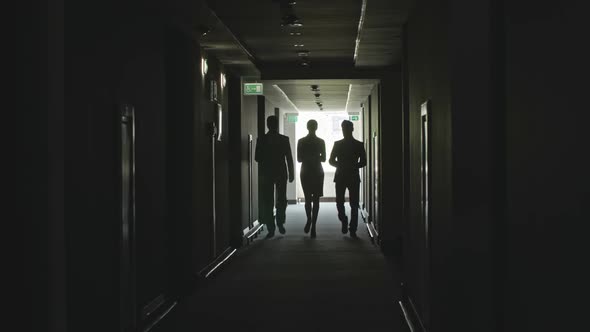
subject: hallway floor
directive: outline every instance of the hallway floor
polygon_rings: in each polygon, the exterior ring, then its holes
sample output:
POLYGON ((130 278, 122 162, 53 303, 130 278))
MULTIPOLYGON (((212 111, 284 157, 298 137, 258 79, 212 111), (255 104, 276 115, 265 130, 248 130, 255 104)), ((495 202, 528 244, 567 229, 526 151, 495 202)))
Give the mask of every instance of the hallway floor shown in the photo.
POLYGON ((185 318, 176 331, 277 331, 400 331, 402 317, 396 300, 399 296, 398 276, 378 248, 371 243, 362 219, 359 223, 358 240, 341 233, 334 203, 322 203, 317 228, 317 238, 311 239, 303 230, 306 218, 303 205, 289 205, 287 211, 286 234, 282 235, 277 232, 274 238, 265 240, 266 230, 251 244, 242 249, 222 271, 218 272, 208 284, 179 306, 178 310, 185 318))

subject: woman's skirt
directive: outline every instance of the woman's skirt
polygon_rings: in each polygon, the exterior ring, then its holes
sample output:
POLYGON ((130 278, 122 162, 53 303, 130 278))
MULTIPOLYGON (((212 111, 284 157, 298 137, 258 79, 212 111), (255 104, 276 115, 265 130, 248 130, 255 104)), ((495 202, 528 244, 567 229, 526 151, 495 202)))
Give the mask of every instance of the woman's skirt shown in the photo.
POLYGON ((308 197, 311 195, 318 197, 323 197, 324 173, 316 172, 309 174, 310 172, 303 173, 302 171, 301 176, 301 183, 305 196, 308 197))

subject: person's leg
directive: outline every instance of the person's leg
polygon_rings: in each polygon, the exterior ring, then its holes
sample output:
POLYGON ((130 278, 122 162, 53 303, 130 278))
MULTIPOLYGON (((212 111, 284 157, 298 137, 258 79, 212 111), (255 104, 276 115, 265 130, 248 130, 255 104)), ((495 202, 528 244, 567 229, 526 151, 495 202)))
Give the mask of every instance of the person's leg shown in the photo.
POLYGON ((273 217, 274 193, 274 188, 272 180, 265 177, 261 175, 259 183, 259 190, 260 210, 259 214, 261 223, 266 225, 268 232, 269 236, 274 235, 275 227, 273 217))
POLYGON ((275 182, 276 186, 276 223, 280 233, 283 234, 285 233, 284 225, 286 217, 287 198, 286 197, 286 183, 287 183, 286 179, 280 179, 275 182))
POLYGON ((305 200, 305 205, 304 203, 307 219, 308 222, 311 222, 312 216, 312 195, 307 192, 304 192, 305 200))
POLYGON ((316 236, 316 225, 318 217, 319 209, 319 203, 320 197, 316 194, 314 194, 312 204, 313 202, 312 221, 311 232, 311 236, 314 237, 316 236))
POLYGON ((353 182, 348 186, 349 191, 349 195, 351 211, 351 217, 349 230, 350 230, 351 235, 356 235, 356 232, 358 224, 359 197, 360 186, 360 182, 353 182))
POLYGON ((307 219, 307 221, 304 228, 304 232, 307 233, 310 231, 311 224, 312 222, 312 196, 313 195, 306 191, 304 192, 305 200, 305 208, 307 219))
POLYGON ((348 221, 344 205, 344 198, 346 187, 343 183, 339 182, 336 182, 336 204, 338 212, 338 217, 342 224, 342 233, 347 233, 348 227, 348 221))

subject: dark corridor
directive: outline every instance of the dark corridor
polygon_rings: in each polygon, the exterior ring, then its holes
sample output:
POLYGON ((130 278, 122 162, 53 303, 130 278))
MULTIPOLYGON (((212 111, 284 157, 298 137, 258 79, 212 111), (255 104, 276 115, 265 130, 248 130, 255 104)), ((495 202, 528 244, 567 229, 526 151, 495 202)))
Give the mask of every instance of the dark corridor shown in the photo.
POLYGON ((220 331, 240 330, 245 331, 355 331, 359 329, 369 329, 373 331, 402 331, 401 316, 389 314, 399 312, 399 305, 394 299, 399 298, 399 276, 392 266, 371 242, 367 232, 359 232, 359 239, 352 239, 340 232, 340 225, 335 213, 336 208, 334 203, 323 203, 318 224, 318 238, 312 239, 302 232, 305 222, 304 205, 291 205, 287 210, 286 234, 277 236, 269 240, 257 239, 233 258, 235 262, 230 264, 204 287, 179 305, 178 312, 169 324, 170 331, 194 331, 207 327, 213 327, 220 331))
POLYGON ((12 66, 26 95, 16 102, 30 109, 13 111, 23 128, 12 139, 19 144, 14 157, 16 188, 15 218, 5 222, 24 227, 24 242, 17 248, 31 248, 22 261, 31 268, 25 285, 23 330, 65 332, 291 331, 389 331, 468 332, 575 331, 587 326, 585 306, 576 304, 588 283, 584 271, 589 192, 586 96, 588 21, 581 1, 483 0, 175 0, 68 2, 54 0, 35 10, 22 7, 18 56, 27 61, 40 54, 40 62, 12 66), (360 166, 358 240, 341 231, 334 201, 336 166, 323 161, 324 187, 315 239, 305 232, 301 179, 286 183, 287 232, 267 239, 270 212, 260 189, 266 174, 255 157, 256 146, 267 133, 267 117, 277 116, 277 134, 285 136, 297 166, 297 140, 312 114, 332 114, 337 121, 318 124, 317 133, 325 142, 328 157, 339 139, 357 139, 355 150, 366 152, 366 166, 360 166), (343 120, 355 129, 344 136, 343 120))

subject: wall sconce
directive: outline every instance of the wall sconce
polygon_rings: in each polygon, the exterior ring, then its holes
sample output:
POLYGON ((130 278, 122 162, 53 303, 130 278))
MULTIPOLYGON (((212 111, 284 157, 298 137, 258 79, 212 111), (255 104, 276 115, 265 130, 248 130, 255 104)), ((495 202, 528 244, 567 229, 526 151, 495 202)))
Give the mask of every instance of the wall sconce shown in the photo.
POLYGON ((203 58, 201 58, 201 69, 202 75, 204 78, 208 71, 207 59, 203 58))
POLYGON ((225 89, 226 83, 226 77, 224 73, 221 73, 220 76, 220 82, 222 90, 224 87, 225 89))

